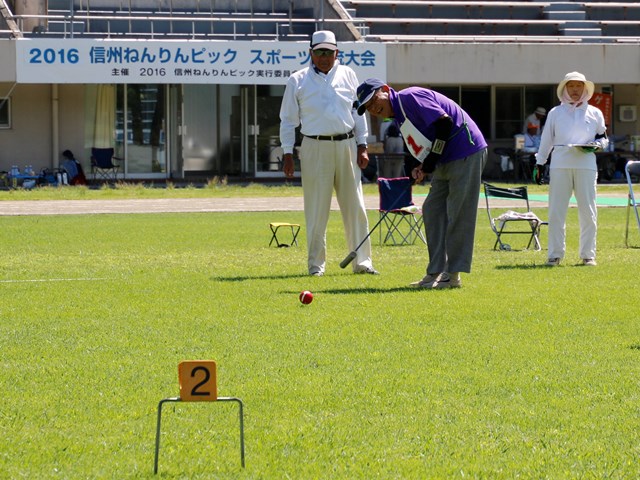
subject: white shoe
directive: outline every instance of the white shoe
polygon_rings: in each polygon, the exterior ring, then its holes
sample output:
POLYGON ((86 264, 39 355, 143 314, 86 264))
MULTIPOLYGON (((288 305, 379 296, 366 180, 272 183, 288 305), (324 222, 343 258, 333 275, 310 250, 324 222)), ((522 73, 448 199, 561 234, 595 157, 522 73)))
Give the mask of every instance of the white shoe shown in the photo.
POLYGON ((379 272, 372 267, 367 267, 356 271, 353 273, 360 274, 379 275, 379 272))
POLYGON ((587 259, 583 259, 583 265, 588 266, 596 266, 597 264, 594 258, 585 258, 587 259))
POLYGON ((546 266, 559 266, 560 264, 560 258, 549 258, 547 262, 546 261, 546 266))
POLYGON ((454 272, 450 273, 443 273, 433 286, 432 288, 436 289, 459 288, 461 287, 461 281, 460 276, 458 272, 454 272))
POLYGON ((441 275, 440 272, 436 274, 428 274, 424 276, 421 280, 411 283, 410 286, 418 288, 433 288, 433 286, 441 275))

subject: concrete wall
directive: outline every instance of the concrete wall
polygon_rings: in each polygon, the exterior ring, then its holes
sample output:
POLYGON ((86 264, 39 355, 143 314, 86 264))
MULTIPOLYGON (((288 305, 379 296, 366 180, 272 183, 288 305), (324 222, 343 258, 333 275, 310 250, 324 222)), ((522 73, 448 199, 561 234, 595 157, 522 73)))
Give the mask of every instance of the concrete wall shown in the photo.
MULTIPOLYGON (((47 0, 15 0, 14 13, 17 15, 47 15, 47 0)), ((24 20, 19 25, 23 32, 32 32, 36 27, 45 25, 46 21, 45 19, 37 18, 29 18, 24 20)))
POLYGON ((406 83, 426 82, 441 84, 557 84, 567 72, 576 70, 585 74, 592 82, 609 84, 620 83, 638 83, 640 79, 640 49, 638 45, 620 44, 471 44, 464 43, 436 44, 415 43, 403 44, 395 43, 387 46, 387 69, 389 82, 406 83))
MULTIPOLYGON (((11 96, 12 128, 7 130, 0 129, 0 169, 7 170, 14 164, 24 166, 30 163, 36 171, 51 165, 51 85, 17 85, 11 96)), ((12 85, 0 84, 0 92, 6 92, 12 85)))
POLYGON ((640 134, 640 84, 631 84, 629 85, 617 85, 614 87, 613 102, 613 111, 612 115, 613 119, 614 131, 616 136, 627 135, 635 135, 640 134), (622 105, 636 105, 639 118, 634 122, 623 122, 619 121, 619 107, 622 105))
MULTIPOLYGON (((0 83, 5 82, 15 82, 16 78, 16 54, 15 41, 7 39, 0 39, 0 83)), ((4 95, 6 92, 0 89, 0 96, 4 95)))
POLYGON ((76 159, 80 161, 88 172, 90 163, 90 154, 84 149, 85 115, 85 90, 84 85, 65 84, 58 87, 59 109, 59 143, 57 152, 51 152, 55 167, 60 159, 61 152, 67 149, 71 150, 75 155, 76 159))

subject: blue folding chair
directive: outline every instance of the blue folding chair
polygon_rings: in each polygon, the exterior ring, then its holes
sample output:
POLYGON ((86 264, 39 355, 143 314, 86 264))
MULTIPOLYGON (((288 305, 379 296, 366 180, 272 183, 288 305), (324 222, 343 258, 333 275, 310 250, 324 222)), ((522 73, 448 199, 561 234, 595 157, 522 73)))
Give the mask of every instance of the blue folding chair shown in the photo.
POLYGON ((425 245, 426 240, 422 231, 423 223, 422 208, 413 204, 412 198, 412 183, 410 177, 387 178, 381 177, 377 179, 378 185, 380 202, 379 211, 381 221, 380 236, 380 245, 391 244, 395 245, 414 244, 419 237, 425 245))

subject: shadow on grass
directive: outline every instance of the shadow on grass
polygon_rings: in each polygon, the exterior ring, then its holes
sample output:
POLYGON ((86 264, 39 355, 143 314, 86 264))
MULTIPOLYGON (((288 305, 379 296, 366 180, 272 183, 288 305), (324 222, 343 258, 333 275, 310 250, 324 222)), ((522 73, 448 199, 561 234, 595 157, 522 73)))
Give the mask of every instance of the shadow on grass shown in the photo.
POLYGON ((558 266, 549 266, 544 263, 539 264, 532 264, 510 265, 501 265, 495 266, 496 270, 521 270, 544 269, 550 269, 566 267, 583 267, 587 268, 587 266, 582 263, 562 263, 558 266))
POLYGON ((543 264, 525 264, 505 265, 501 265, 495 266, 496 270, 525 270, 545 268, 553 268, 543 264))
POLYGON ((210 281, 233 282, 240 282, 252 280, 276 280, 281 279, 304 278, 310 278, 312 277, 308 274, 299 273, 301 274, 293 274, 271 275, 255 275, 223 277, 216 277, 214 276, 210 277, 210 281))
MULTIPOLYGON (((313 289, 313 293, 346 294, 361 294, 384 293, 415 291, 417 292, 426 290, 407 286, 400 287, 383 288, 361 287, 340 288, 332 289, 325 289, 317 288, 313 289)), ((210 277, 210 281, 233 282, 241 282, 253 280, 273 280, 299 278, 314 278, 307 274, 289 274, 287 275, 239 276, 227 277, 210 277)), ((300 291, 284 290, 279 293, 298 294, 300 291)), ((326 274, 323 277, 331 276, 326 274)))
MULTIPOLYGON (((342 288, 335 288, 323 289, 317 288, 313 290, 313 294, 321 293, 326 294, 347 295, 372 294, 376 293, 379 294, 403 292, 419 292, 434 291, 443 292, 451 289, 442 289, 438 290, 428 289, 423 289, 407 286, 403 286, 401 287, 380 288, 364 287, 342 288)), ((299 291, 290 291, 284 290, 279 293, 293 294, 299 291)), ((452 290, 458 290, 457 288, 452 290)))

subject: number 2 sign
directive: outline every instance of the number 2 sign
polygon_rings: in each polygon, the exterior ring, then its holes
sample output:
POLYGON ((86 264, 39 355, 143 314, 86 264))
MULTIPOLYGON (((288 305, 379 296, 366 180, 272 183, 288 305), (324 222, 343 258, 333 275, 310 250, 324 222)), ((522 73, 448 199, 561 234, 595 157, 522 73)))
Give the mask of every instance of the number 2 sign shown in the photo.
POLYGON ((216 365, 215 361, 207 360, 181 361, 178 366, 178 371, 180 394, 180 399, 185 402, 194 401, 215 401, 218 399, 217 392, 217 380, 216 365))

